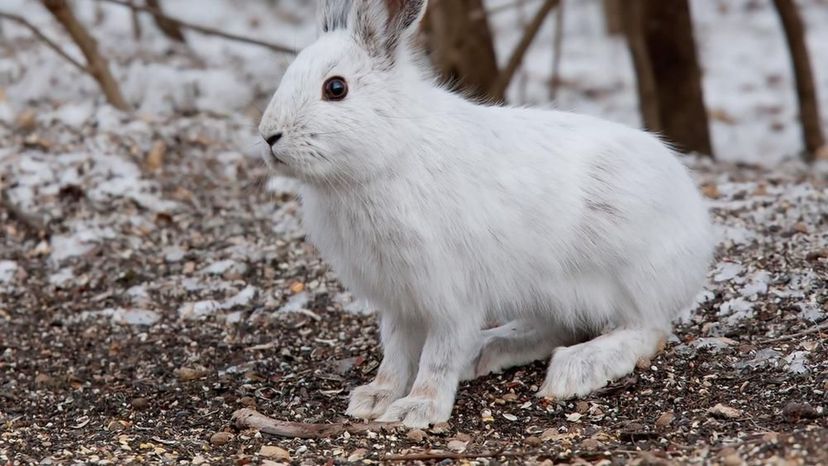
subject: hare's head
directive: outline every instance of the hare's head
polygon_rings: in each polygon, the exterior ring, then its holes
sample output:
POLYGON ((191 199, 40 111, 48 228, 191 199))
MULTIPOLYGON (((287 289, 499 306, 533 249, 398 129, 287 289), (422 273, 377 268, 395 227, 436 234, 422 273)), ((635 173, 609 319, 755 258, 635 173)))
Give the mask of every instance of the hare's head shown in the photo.
POLYGON ((419 62, 412 40, 425 12, 427 0, 322 0, 320 12, 321 33, 317 41, 303 50, 289 67, 262 118, 259 128, 261 135, 266 141, 264 157, 269 164, 280 165, 282 170, 311 183, 334 183, 340 181, 367 181, 388 168, 394 156, 400 149, 400 122, 406 118, 406 110, 431 83, 419 62))

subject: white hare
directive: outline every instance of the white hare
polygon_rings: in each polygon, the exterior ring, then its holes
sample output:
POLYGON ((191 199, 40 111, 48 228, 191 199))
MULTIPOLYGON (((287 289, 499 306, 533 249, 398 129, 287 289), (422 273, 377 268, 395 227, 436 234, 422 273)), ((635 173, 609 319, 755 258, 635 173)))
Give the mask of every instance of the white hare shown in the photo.
POLYGON ((261 121, 260 132, 267 141, 266 161, 301 180, 304 226, 310 238, 347 287, 379 309, 384 358, 373 381, 352 391, 347 413, 351 416, 423 426, 449 419, 459 380, 552 356, 548 374, 537 395, 565 399, 585 395, 634 370, 637 361, 651 357, 671 328, 671 320, 694 299, 704 280, 714 245, 709 217, 699 193, 676 155, 653 135, 606 121, 567 112, 479 105, 438 86, 423 64, 412 39, 426 9, 426 0, 329 0, 322 2, 322 34, 316 42, 302 51, 286 72, 261 121), (486 329, 493 322, 505 323, 499 327, 486 329))

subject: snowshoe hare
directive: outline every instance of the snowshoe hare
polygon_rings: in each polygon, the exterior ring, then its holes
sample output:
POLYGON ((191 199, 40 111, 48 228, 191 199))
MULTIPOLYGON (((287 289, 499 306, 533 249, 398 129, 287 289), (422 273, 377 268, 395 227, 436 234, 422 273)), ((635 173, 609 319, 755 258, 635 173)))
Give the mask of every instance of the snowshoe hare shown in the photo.
POLYGON ((652 134, 595 118, 559 111, 480 105, 441 87, 429 73, 413 40, 428 0, 329 0, 321 2, 322 35, 294 59, 269 105, 258 128, 267 142, 264 158, 272 166, 301 180, 304 226, 310 238, 347 287, 379 309, 384 358, 373 381, 351 392, 348 415, 421 427, 449 419, 460 380, 552 357, 539 396, 566 399, 585 395, 634 370, 637 362, 651 357, 671 330, 671 320, 691 303, 704 282, 714 243, 708 214, 696 187, 675 154, 652 134))

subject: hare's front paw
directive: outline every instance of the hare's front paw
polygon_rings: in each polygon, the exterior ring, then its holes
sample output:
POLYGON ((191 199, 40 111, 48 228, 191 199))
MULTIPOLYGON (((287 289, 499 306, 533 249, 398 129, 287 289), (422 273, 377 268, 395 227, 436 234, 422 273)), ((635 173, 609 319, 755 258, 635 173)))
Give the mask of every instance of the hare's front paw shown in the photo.
POLYGON ((374 419, 382 415, 386 410, 390 404, 401 396, 397 391, 390 388, 369 384, 358 387, 351 393, 348 407, 346 413, 349 416, 362 419, 374 419))
POLYGON ((402 422, 406 427, 413 428, 421 428, 428 427, 429 425, 447 421, 450 416, 452 407, 450 403, 446 406, 441 406, 437 400, 431 398, 417 397, 410 396, 398 400, 391 404, 386 411, 378 420, 384 422, 402 422))

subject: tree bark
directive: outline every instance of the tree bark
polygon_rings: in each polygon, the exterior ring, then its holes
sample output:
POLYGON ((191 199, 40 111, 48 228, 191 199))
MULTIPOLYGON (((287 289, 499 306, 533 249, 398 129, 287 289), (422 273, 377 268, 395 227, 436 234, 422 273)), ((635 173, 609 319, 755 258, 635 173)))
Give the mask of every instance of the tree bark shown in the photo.
POLYGON ((622 22, 635 72, 640 114, 644 128, 654 132, 662 132, 658 100, 652 67, 647 48, 643 25, 644 21, 643 10, 643 4, 639 1, 635 0, 630 2, 625 11, 621 15, 622 22))
POLYGON ((697 57, 688 0, 629 0, 626 13, 634 17, 625 21, 639 31, 632 31, 630 45, 639 81, 639 91, 646 128, 659 132, 681 151, 691 151, 713 156, 706 109, 704 103, 700 68, 697 57), (654 96, 655 104, 651 101, 654 96))
POLYGON ((621 35, 624 31, 624 26, 622 12, 622 0, 603 0, 603 6, 606 32, 610 35, 621 35))
POLYGON ((805 27, 795 4, 792 0, 773 0, 783 27, 790 52, 791 62, 795 77, 801 124, 806 151, 806 160, 813 161, 816 155, 825 145, 825 139, 822 130, 816 89, 810 60, 805 39, 805 27))
POLYGON ((152 15, 157 26, 167 37, 175 41, 183 43, 186 42, 185 37, 181 29, 177 23, 169 20, 164 13, 159 0, 146 0, 147 7, 154 11, 152 15))
POLYGON ((482 0, 433 0, 429 2, 428 29, 428 44, 434 66, 442 76, 466 91, 474 97, 502 101, 504 95, 490 93, 499 74, 493 41, 482 0))
POLYGON ((80 49, 86 59, 88 71, 98 83, 110 104, 122 111, 130 111, 131 107, 121 93, 119 85, 110 72, 106 59, 100 54, 96 41, 77 18, 65 0, 41 0, 45 7, 66 30, 80 49))

